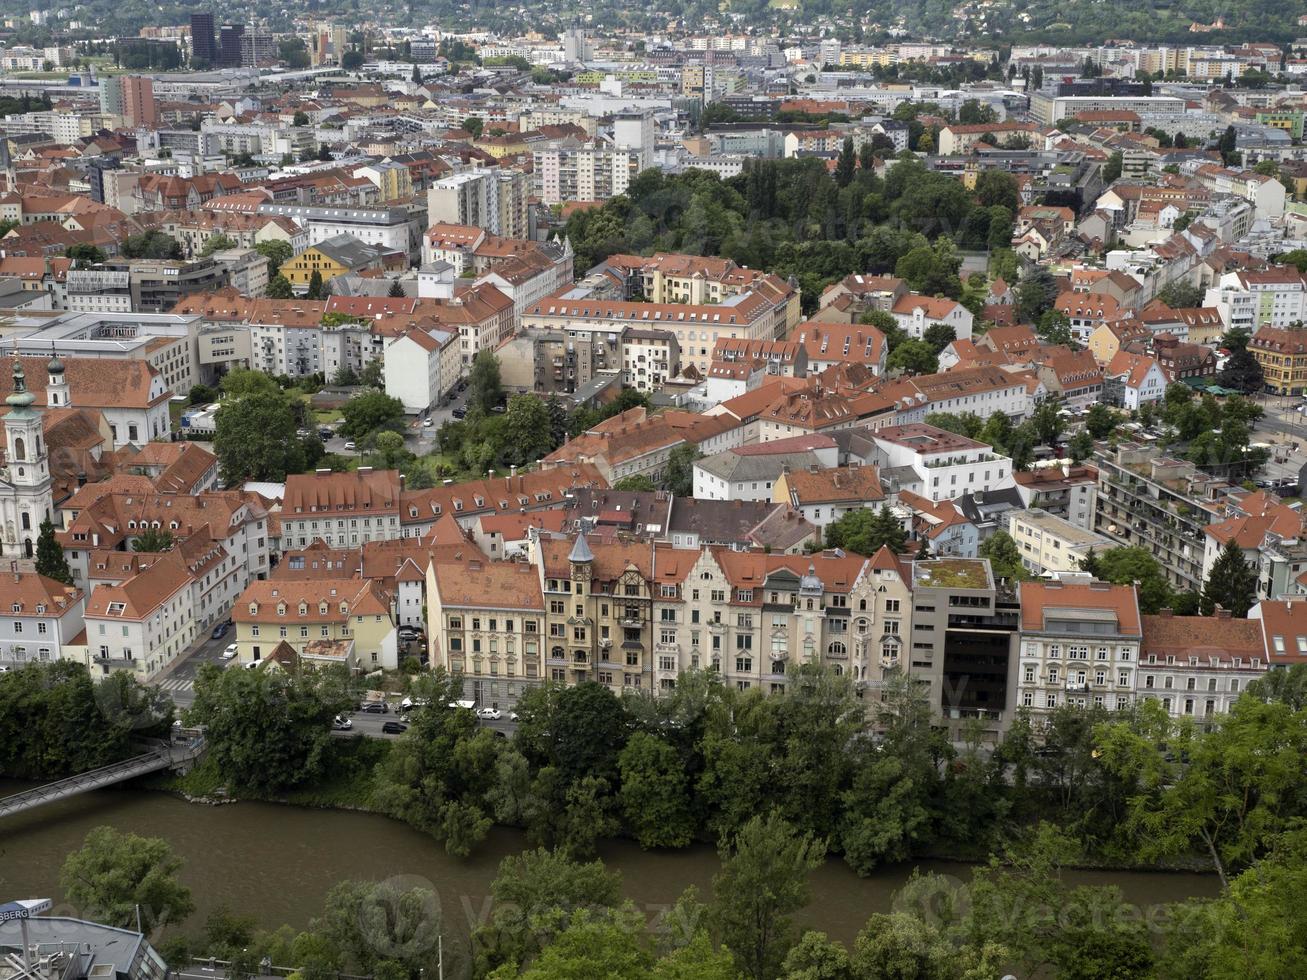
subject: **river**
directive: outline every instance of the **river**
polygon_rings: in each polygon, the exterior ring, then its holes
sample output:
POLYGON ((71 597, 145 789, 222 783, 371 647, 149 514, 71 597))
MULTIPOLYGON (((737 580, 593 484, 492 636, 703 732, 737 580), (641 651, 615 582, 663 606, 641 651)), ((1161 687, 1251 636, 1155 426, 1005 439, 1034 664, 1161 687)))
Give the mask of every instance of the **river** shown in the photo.
MULTIPOLYGON (((163 837, 185 862, 181 878, 192 890, 197 908, 190 933, 219 905, 255 917, 262 926, 303 926, 318 912, 325 892, 339 880, 406 877, 435 887, 449 931, 464 935, 489 912, 489 888, 501 859, 527 846, 520 832, 498 828, 471 859, 453 859, 429 838, 396 821, 377 815, 244 802, 215 807, 191 804, 164 793, 108 789, 52 804, 0 821, 0 901, 32 897, 53 897, 57 914, 77 914, 62 902, 58 873, 63 860, 93 827, 106 823, 137 834, 163 837)), ((798 918, 849 944, 871 913, 890 910, 894 894, 909 877, 914 866, 965 881, 971 876, 968 865, 934 860, 884 867, 868 878, 859 878, 839 860, 830 860, 812 875, 813 902, 798 918)), ((701 846, 672 852, 647 852, 627 841, 610 841, 599 850, 608 867, 621 871, 626 896, 653 915, 693 883, 706 898, 718 863, 714 850, 701 846)), ((1076 882, 1118 885, 1129 900, 1143 907, 1218 892, 1215 876, 1167 872, 1086 872, 1073 872, 1076 882)), ((0 779, 0 797, 19 788, 0 779)))

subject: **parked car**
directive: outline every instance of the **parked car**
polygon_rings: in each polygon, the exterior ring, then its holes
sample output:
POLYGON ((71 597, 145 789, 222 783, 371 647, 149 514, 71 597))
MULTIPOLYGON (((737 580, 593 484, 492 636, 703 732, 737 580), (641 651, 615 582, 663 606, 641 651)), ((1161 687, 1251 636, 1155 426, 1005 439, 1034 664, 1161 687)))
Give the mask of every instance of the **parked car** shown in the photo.
POLYGON ((334 434, 332 430, 328 428, 320 428, 317 430, 320 438, 325 441, 333 437, 334 434))
POLYGON ((415 698, 407 696, 400 702, 400 707, 401 711, 408 711, 416 707, 424 707, 430 704, 429 698, 415 698))
POLYGON ((486 720, 498 720, 502 717, 499 709, 492 707, 477 708, 476 714, 479 719, 486 720))
POLYGON ((221 622, 216 625, 211 634, 212 639, 221 639, 227 632, 229 628, 228 624, 225 622, 221 622))
POLYGON ((465 418, 467 414, 467 409, 460 407, 453 409, 452 414, 453 418, 461 420, 465 418))
POLYGON ((365 713, 371 713, 384 714, 389 713, 389 705, 384 701, 370 701, 362 704, 359 710, 365 713))
POLYGON ((234 643, 227 646, 221 654, 221 659, 226 660, 234 659, 238 652, 238 645, 234 643))
POLYGON ((516 712, 510 711, 508 714, 508 719, 513 722, 518 722, 519 718, 516 712))
POLYGON ((431 427, 434 425, 434 421, 430 417, 426 417, 422 423, 423 427, 431 427))
POLYGON ((332 726, 333 730, 342 731, 348 731, 352 730, 352 720, 343 715, 337 715, 333 720, 332 726))
POLYGON ((386 721, 382 726, 382 733, 389 734, 397 735, 405 732, 408 726, 403 722, 393 721, 386 721))
POLYGON ((410 626, 400 626, 397 632, 400 639, 407 641, 411 641, 419 639, 423 635, 422 631, 410 626))
POLYGON ((257 659, 243 665, 244 669, 251 670, 256 669, 261 666, 262 660, 257 659))
POLYGON ((356 444, 352 441, 346 441, 343 447, 345 451, 352 452, 356 450, 356 444))

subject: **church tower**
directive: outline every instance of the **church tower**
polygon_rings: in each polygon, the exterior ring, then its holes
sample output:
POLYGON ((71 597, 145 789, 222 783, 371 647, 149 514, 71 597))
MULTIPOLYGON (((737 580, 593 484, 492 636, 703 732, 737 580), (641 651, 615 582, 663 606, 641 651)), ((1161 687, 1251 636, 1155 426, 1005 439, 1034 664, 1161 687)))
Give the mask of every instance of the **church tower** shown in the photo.
POLYGON ((33 408, 35 397, 27 389, 21 359, 15 357, 13 368, 13 391, 5 398, 9 411, 3 418, 6 451, 5 486, 0 488, 0 510, 3 510, 5 554, 20 553, 29 559, 33 556, 41 522, 52 516, 52 497, 48 458, 43 435, 43 412, 33 408))
POLYGON ((47 366, 48 377, 46 390, 47 391, 47 408, 65 408, 71 404, 69 392, 65 374, 65 367, 61 360, 52 351, 52 357, 47 366))

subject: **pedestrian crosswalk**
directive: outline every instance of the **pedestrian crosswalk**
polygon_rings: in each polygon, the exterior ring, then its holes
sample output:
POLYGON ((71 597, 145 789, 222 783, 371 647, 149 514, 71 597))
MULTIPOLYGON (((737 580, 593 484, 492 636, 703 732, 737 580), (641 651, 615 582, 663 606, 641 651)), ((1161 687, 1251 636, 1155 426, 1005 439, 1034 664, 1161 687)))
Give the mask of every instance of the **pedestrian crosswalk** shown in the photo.
POLYGON ((193 681, 190 679, 170 677, 162 681, 157 685, 160 690, 175 692, 189 692, 193 690, 193 681))

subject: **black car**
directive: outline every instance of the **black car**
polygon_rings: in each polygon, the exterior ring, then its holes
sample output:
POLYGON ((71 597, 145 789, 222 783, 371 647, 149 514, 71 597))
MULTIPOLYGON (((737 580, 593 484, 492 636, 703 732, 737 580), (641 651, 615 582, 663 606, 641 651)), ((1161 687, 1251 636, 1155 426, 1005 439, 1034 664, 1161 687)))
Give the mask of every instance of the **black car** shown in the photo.
POLYGON ((384 714, 389 713, 389 705, 384 701, 375 701, 362 704, 359 710, 364 713, 375 713, 384 714))
POLYGON ((398 721, 387 721, 382 726, 382 732, 385 734, 392 734, 396 735, 404 733, 407 729, 407 725, 398 721))
POLYGON ((318 428, 318 434, 321 439, 325 441, 331 439, 334 435, 333 430, 326 428, 318 428))
POLYGON ((466 408, 453 408, 452 415, 454 419, 465 419, 467 412, 466 408))
POLYGON ((214 639, 220 639, 224 637, 228 631, 230 625, 226 622, 221 622, 213 629, 211 636, 214 639))

